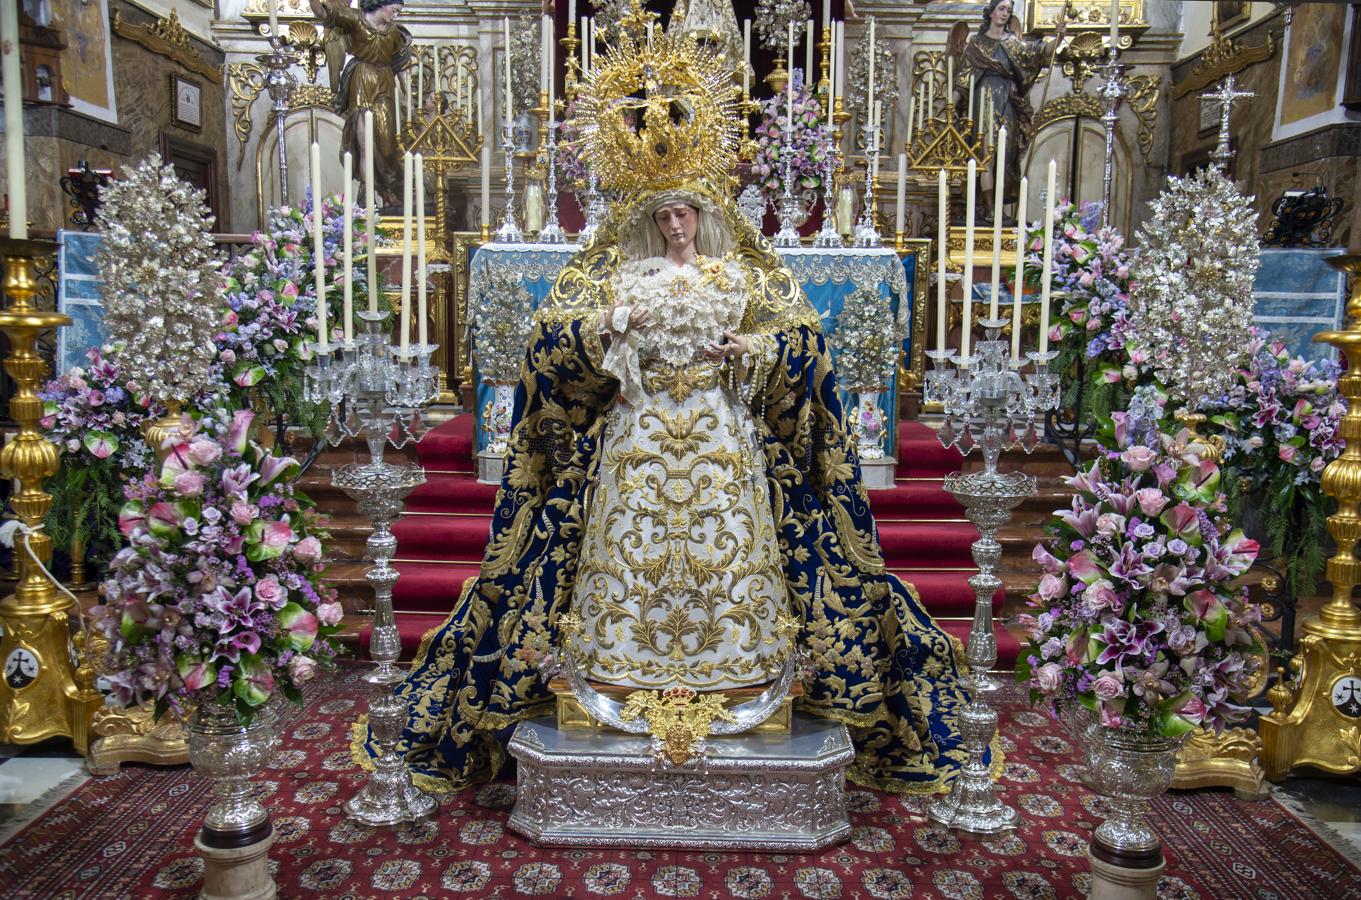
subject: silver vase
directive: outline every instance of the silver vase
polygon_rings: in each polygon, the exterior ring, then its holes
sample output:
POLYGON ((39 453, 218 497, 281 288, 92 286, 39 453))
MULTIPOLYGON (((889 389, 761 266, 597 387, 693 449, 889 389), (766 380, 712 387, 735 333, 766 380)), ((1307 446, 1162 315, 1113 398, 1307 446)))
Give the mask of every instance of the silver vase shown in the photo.
POLYGON ((265 767, 277 743, 275 712, 267 707, 258 709, 250 725, 240 725, 231 706, 208 702, 197 708, 187 723, 189 761, 194 770, 213 782, 217 797, 206 813, 200 837, 204 845, 222 850, 250 846, 268 837, 273 830, 267 811, 252 792, 251 779, 265 767))
POLYGON ((1112 865, 1133 869, 1157 868, 1163 863, 1160 841, 1146 819, 1150 801, 1165 792, 1171 784, 1178 754, 1184 739, 1163 737, 1143 729, 1104 727, 1094 722, 1082 729, 1083 749, 1091 788, 1106 798, 1110 808, 1107 818, 1094 832, 1090 847, 1093 857, 1112 865))

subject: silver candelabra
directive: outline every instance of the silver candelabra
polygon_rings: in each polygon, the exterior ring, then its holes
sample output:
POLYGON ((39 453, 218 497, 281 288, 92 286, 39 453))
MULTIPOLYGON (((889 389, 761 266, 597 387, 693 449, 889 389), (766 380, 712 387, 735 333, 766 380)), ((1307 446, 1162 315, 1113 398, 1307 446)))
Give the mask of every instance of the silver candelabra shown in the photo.
POLYGON ((843 248, 844 244, 836 226, 834 182, 834 176, 837 169, 837 157, 835 151, 825 159, 823 172, 824 184, 824 208, 822 225, 814 240, 814 247, 822 249, 843 248))
POLYGON ((791 186, 793 176, 792 165, 792 147, 786 146, 783 153, 783 189, 778 214, 780 229, 772 240, 776 248, 786 248, 799 247, 801 243, 795 222, 798 208, 791 186))
POLYGON ((585 222, 578 236, 579 243, 583 246, 593 238, 597 231, 604 223, 607 210, 604 200, 599 190, 598 177, 593 166, 588 166, 587 173, 587 191, 585 215, 585 222))
POLYGON ((513 181, 514 171, 514 154, 515 148, 513 124, 508 118, 504 127, 502 145, 505 157, 506 175, 506 200, 502 223, 495 235, 495 242, 517 244, 524 242, 523 235, 517 224, 515 216, 514 185, 513 181))
POLYGON ((874 168, 879 153, 880 127, 876 124, 868 129, 868 143, 865 154, 866 178, 864 197, 864 206, 860 219, 855 228, 854 246, 858 248, 876 248, 882 246, 881 237, 877 230, 875 223, 874 168))
POLYGON ((331 406, 326 438, 334 444, 347 437, 363 436, 370 453, 369 463, 345 465, 333 474, 333 484, 356 500, 359 511, 371 519, 373 527, 366 544, 366 556, 372 563, 365 576, 375 592, 370 654, 377 667, 364 677, 373 690, 368 707, 368 720, 379 754, 370 778, 358 794, 343 803, 347 816, 369 826, 393 825, 433 814, 437 801, 417 788, 412 782, 404 757, 395 751, 408 713, 405 704, 392 691, 404 678, 394 664, 400 656, 400 642, 393 614, 392 590, 399 573, 389 565, 397 544, 389 526, 401 514, 406 496, 426 480, 419 465, 386 463, 382 455, 389 440, 397 449, 425 435, 422 410, 439 397, 438 369, 430 364, 436 345, 393 346, 385 312, 360 312, 365 329, 358 342, 320 345, 306 373, 306 400, 331 406))
POLYGON ((1019 446, 1029 453, 1039 444, 1038 424, 1045 410, 1058 406, 1059 378, 1048 370, 1055 351, 1027 353, 1028 362, 1009 359, 1009 345, 998 337, 1006 319, 981 320, 988 338, 977 343, 975 356, 957 360, 954 350, 928 352, 935 366, 927 375, 925 402, 941 402, 946 418, 939 437, 944 446, 957 446, 964 454, 980 446, 984 460, 984 471, 947 475, 943 486, 965 507, 967 516, 980 532, 971 549, 979 572, 968 580, 976 596, 975 610, 964 658, 969 671, 962 680, 971 697, 959 717, 959 729, 969 756, 946 797, 935 800, 928 808, 928 816, 935 822, 970 836, 992 836, 1016 827, 1019 813, 998 798, 985 756, 997 732, 998 716, 988 697, 998 689, 989 672, 998 657, 992 612, 993 598, 1002 584, 995 572, 1002 551, 996 533, 1010 519, 1012 510, 1036 490, 1036 478, 1019 473, 999 473, 996 466, 1002 450, 1019 446))
POLYGON ((538 241, 545 244, 566 244, 566 234, 559 221, 558 215, 557 184, 557 172, 556 168, 557 154, 556 128, 549 128, 546 148, 547 162, 547 199, 548 211, 547 220, 540 232, 538 241))
POLYGON ((285 129, 289 98, 296 83, 290 67, 298 60, 298 52, 288 48, 284 40, 278 35, 271 35, 269 39, 271 52, 255 57, 266 71, 265 85, 273 104, 280 178, 280 191, 281 205, 288 206, 288 167, 285 129))

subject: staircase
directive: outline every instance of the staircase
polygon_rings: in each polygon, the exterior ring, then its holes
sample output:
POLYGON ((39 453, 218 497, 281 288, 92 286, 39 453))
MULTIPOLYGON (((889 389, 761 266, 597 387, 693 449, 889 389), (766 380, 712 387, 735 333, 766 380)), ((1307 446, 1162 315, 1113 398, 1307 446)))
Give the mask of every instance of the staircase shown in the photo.
MULTIPOLYGON (((497 487, 477 483, 473 470, 473 416, 463 413, 431 431, 409 456, 425 467, 428 482, 409 496, 405 514, 392 528, 399 542, 395 565, 401 575, 394 588, 394 607, 405 660, 413 654, 423 633, 441 624, 455 603, 464 580, 476 576, 488 536, 497 487)), ((957 502, 941 488, 944 475, 980 464, 976 455, 965 462, 956 451, 942 448, 933 429, 914 420, 899 423, 899 460, 894 488, 869 494, 886 562, 892 572, 915 586, 928 611, 946 631, 966 640, 973 614, 974 596, 967 579, 975 572, 970 546, 978 534, 957 502)), ((358 640, 361 655, 366 652, 369 627, 362 612, 372 608, 372 593, 364 580, 363 541, 369 531, 366 522, 353 511, 353 503, 329 485, 332 469, 356 459, 354 451, 328 451, 306 476, 303 488, 332 518, 331 566, 327 578, 338 587, 352 624, 347 633, 358 640)), ((1030 557, 1037 527, 1066 496, 1050 487, 1018 510, 1018 523, 1001 534, 1004 551, 1001 575, 1005 587, 994 597, 994 615, 1010 615, 1024 606, 1021 597, 1032 589, 1038 576, 1030 557)), ((1015 636, 998 625, 998 669, 1010 669, 1021 646, 1015 636)), ((1033 459, 1063 472, 1062 458, 1053 453, 1055 460, 1033 459)), ((1056 480, 1042 477, 1042 485, 1056 480)))

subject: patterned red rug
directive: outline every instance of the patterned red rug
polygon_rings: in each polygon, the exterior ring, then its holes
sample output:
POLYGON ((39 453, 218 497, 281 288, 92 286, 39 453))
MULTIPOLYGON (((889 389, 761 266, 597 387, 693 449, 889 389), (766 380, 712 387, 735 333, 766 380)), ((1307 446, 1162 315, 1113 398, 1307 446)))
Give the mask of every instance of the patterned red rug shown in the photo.
MULTIPOLYGON (((557 850, 536 847, 506 830, 515 785, 505 781, 443 798, 437 818, 398 830, 375 830, 348 823, 339 806, 363 781, 346 745, 350 723, 364 704, 356 666, 313 684, 305 711, 291 716, 270 769, 258 779, 278 835, 271 854, 281 896, 345 897, 576 897, 905 898, 1067 897, 1085 894, 1087 837, 1100 819, 1101 801, 1081 786, 1071 744, 1045 716, 1019 707, 1003 710, 1002 727, 1008 758, 1003 783, 1006 799, 1022 810, 1024 825, 1013 837, 981 843, 961 842, 924 821, 924 798, 900 798, 853 787, 850 793, 854 831, 848 843, 813 854, 749 854, 716 852, 557 850)), ((89 782, 0 847, 0 896, 58 898, 192 897, 201 887, 201 865, 191 846, 211 791, 191 770, 128 766, 118 775, 89 782)), ((1158 894, 1167 898, 1341 898, 1361 896, 1361 873, 1276 802, 1240 802, 1226 791, 1168 795, 1157 803, 1155 823, 1164 839, 1169 864, 1158 894)))

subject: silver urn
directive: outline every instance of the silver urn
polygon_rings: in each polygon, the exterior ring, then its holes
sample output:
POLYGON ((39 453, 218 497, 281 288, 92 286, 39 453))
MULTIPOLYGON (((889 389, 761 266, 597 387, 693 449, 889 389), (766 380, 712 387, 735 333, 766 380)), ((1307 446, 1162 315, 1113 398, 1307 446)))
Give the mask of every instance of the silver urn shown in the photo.
POLYGON ((249 725, 240 724, 231 705, 208 703, 197 708, 187 723, 189 761, 194 770, 213 782, 217 797, 207 811, 200 836, 204 846, 227 849, 249 846, 270 836, 272 829, 267 810, 252 793, 251 779, 265 767, 277 743, 276 716, 270 707, 259 708, 249 725))
POLYGON ((1163 863, 1160 841, 1146 819, 1150 801, 1165 792, 1172 782, 1178 754, 1185 738, 1168 738, 1143 729, 1104 727, 1091 720, 1080 732, 1090 788, 1107 799, 1110 810, 1106 819, 1094 832, 1090 847, 1093 856, 1112 865, 1133 869, 1156 868, 1163 863))

